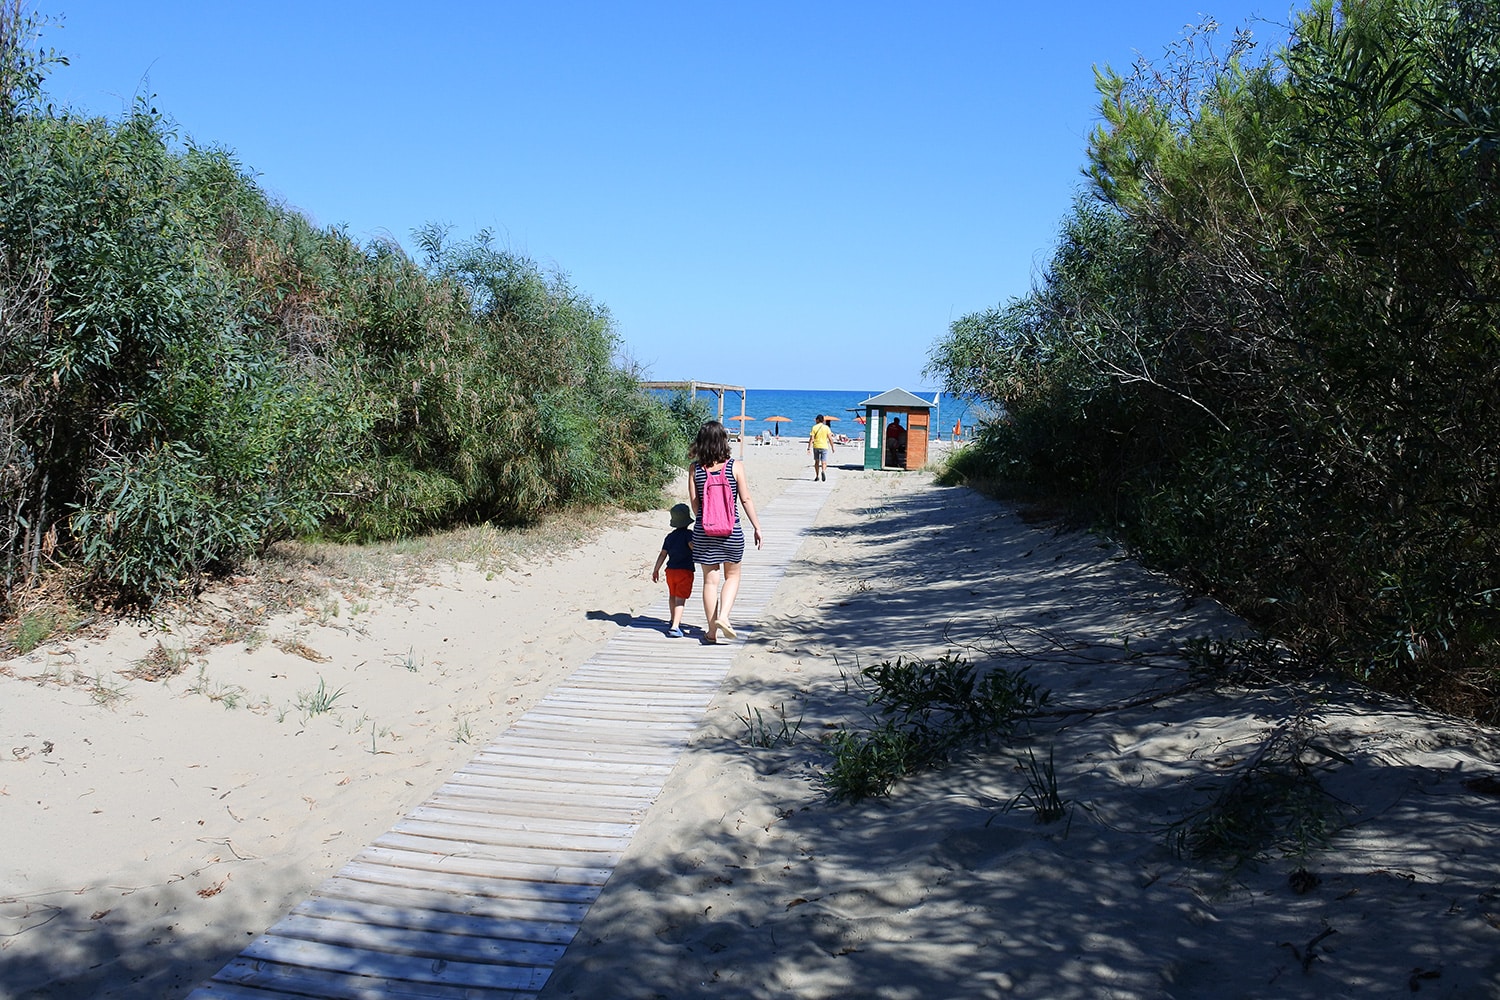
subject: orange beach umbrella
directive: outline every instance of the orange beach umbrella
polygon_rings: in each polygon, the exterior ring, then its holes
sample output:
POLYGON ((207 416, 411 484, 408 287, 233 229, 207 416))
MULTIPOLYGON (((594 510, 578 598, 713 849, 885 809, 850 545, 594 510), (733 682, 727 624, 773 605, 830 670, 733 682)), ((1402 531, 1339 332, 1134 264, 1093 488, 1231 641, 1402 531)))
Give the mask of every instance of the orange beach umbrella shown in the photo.
POLYGON ((790 418, 783 416, 778 415, 765 418, 765 422, 771 422, 777 425, 774 429, 776 436, 779 436, 779 423, 784 422, 791 422, 790 418))

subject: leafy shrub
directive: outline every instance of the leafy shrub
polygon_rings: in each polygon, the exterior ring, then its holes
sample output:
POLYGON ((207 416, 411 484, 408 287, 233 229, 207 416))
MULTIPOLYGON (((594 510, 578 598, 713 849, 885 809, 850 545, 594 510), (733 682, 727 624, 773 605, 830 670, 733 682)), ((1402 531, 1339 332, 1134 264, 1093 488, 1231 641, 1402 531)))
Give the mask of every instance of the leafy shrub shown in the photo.
POLYGON ((568 505, 651 505, 682 462, 685 444, 676 418, 615 361, 619 341, 607 310, 524 257, 497 249, 486 234, 454 244, 439 226, 417 233, 426 260, 420 265, 389 241, 360 246, 337 229, 320 230, 299 214, 273 204, 228 153, 179 141, 169 122, 145 101, 117 121, 54 112, 42 99, 42 83, 56 56, 32 48, 38 23, 0 2, 0 386, 0 605, 37 573, 44 560, 81 560, 95 584, 147 603, 280 538, 312 531, 347 539, 383 539, 473 522, 522 523, 568 505))
POLYGON ((1493 108, 1500 106, 1500 7, 1468 0, 1392 0, 1355 6, 1315 0, 1298 17, 1290 43, 1256 64, 1249 34, 1241 31, 1225 46, 1211 44, 1212 22, 1189 32, 1160 67, 1144 60, 1130 76, 1099 73, 1102 123, 1088 144, 1093 196, 1065 216, 1051 264, 1028 296, 955 322, 930 357, 947 390, 1002 405, 1007 415, 952 472, 968 481, 1013 480, 1080 510, 1151 563, 1219 596, 1282 641, 1302 664, 1334 667, 1352 677, 1486 720, 1500 719, 1500 567, 1495 540, 1500 533, 1500 265, 1492 249, 1500 211, 1493 187, 1500 151, 1493 108))

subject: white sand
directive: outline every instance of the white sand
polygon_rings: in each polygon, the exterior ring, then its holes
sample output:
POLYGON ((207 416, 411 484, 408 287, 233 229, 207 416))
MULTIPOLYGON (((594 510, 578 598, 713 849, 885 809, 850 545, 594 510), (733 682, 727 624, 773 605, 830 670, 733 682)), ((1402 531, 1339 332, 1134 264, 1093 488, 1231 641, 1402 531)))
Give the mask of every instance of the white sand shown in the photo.
MULTIPOLYGON (((1173 647, 1189 636, 1245 633, 1232 617, 1143 571, 1091 536, 1026 525, 1012 510, 922 476, 834 469, 828 504, 704 725, 544 993, 544 997, 1153 997, 1500 996, 1500 799, 1479 778, 1497 776, 1497 734, 1339 686, 1197 691, 1119 711, 1044 719, 1033 744, 1052 753, 1071 821, 1045 826, 1006 806, 1025 785, 1012 750, 965 757, 943 772, 900 784, 891 799, 832 805, 815 780, 825 756, 817 737, 861 715, 840 671, 890 658, 962 651, 978 664, 1027 665, 1057 707, 1116 705, 1187 680, 1173 647), (1272 727, 1301 713, 1332 757, 1322 777, 1353 825, 1317 854, 1228 871, 1170 853, 1166 825, 1205 800, 1204 784, 1234 772, 1272 727), (801 735, 788 747, 760 749, 744 740, 750 708, 779 725, 778 704, 801 735), (1300 864, 1321 880, 1301 895, 1287 881, 1300 864)), ((462 569, 399 600, 357 599, 271 622, 270 638, 296 638, 327 660, 318 663, 275 647, 224 646, 166 683, 120 677, 159 641, 180 649, 193 637, 138 625, 115 628, 106 639, 51 644, 6 665, 0 680, 0 997, 181 997, 393 822, 660 594, 648 575, 666 525, 666 511, 631 517, 575 553, 492 577, 462 569), (57 671, 99 678, 125 696, 101 707, 85 688, 49 681, 57 671), (342 693, 324 715, 298 710, 320 683, 342 693), (213 696, 243 691, 237 708, 213 696)), ((802 440, 745 450, 762 505, 809 468, 802 440)), ((836 452, 835 465, 858 461, 853 448, 836 452)))

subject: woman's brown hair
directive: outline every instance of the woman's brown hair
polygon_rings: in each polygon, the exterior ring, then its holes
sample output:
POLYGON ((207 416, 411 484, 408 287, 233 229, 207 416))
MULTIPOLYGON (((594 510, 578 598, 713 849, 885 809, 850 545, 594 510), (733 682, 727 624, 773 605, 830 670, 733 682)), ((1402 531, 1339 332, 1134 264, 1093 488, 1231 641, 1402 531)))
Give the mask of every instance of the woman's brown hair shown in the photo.
POLYGON ((702 425, 690 450, 690 457, 698 464, 706 467, 725 462, 731 457, 731 452, 728 435, 724 426, 716 420, 709 420, 702 425))

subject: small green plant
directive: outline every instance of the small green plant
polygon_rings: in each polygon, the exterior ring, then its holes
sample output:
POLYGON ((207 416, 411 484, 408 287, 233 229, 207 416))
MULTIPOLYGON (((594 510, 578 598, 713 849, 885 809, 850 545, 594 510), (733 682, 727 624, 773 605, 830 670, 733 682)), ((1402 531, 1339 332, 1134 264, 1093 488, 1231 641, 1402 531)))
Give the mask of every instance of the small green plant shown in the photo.
POLYGON ((417 658, 414 653, 414 647, 409 647, 408 651, 404 654, 392 654, 397 665, 404 667, 408 672, 417 672, 424 662, 421 658, 417 658))
POLYGON ((470 724, 467 718, 463 718, 458 721, 453 738, 453 742, 467 745, 473 742, 474 738, 470 728, 470 724))
POLYGON ((767 721, 759 708, 753 708, 748 705, 746 715, 736 717, 746 728, 745 742, 762 749, 769 749, 791 744, 800 734, 805 712, 794 723, 789 720, 784 703, 778 703, 775 708, 778 718, 767 721))
POLYGON ((313 692, 305 692, 298 695, 297 706, 306 716, 313 716, 329 712, 344 692, 343 688, 331 691, 327 688, 325 680, 320 676, 317 689, 313 692))
POLYGON ((834 801, 858 802, 866 798, 885 796, 899 779, 916 769, 917 754, 912 735, 889 722, 867 732, 840 730, 834 733, 829 742, 832 760, 822 776, 822 783, 834 801))
POLYGON ((1033 749, 1028 746, 1026 758, 1019 763, 1026 782, 1026 788, 1015 796, 1006 807, 1005 812, 1023 805, 1033 810, 1036 824, 1049 824, 1057 821, 1068 815, 1071 802, 1061 796, 1055 771, 1054 751, 1050 747, 1045 764, 1038 760, 1033 749))
POLYGON ((380 751, 377 746, 377 737, 382 738, 387 738, 391 736, 391 731, 389 727, 380 727, 372 722, 370 731, 371 743, 370 752, 372 755, 382 753, 388 753, 391 751, 380 751))
POLYGON ((845 730, 835 734, 830 744, 834 761, 823 779, 833 798, 856 801, 867 796, 887 794, 896 781, 905 775, 942 766, 960 748, 1008 737, 1023 720, 1036 712, 1047 701, 1048 693, 1024 678, 1024 671, 993 670, 981 676, 961 657, 949 654, 933 662, 898 658, 845 675, 845 680, 865 692, 867 705, 876 707, 883 719, 864 732, 845 730))
POLYGON ((377 739, 387 738, 390 734, 390 726, 377 726, 369 715, 360 715, 360 721, 354 728, 354 732, 358 732, 367 723, 371 724, 371 754, 389 754, 390 750, 382 750, 377 744, 377 739))

